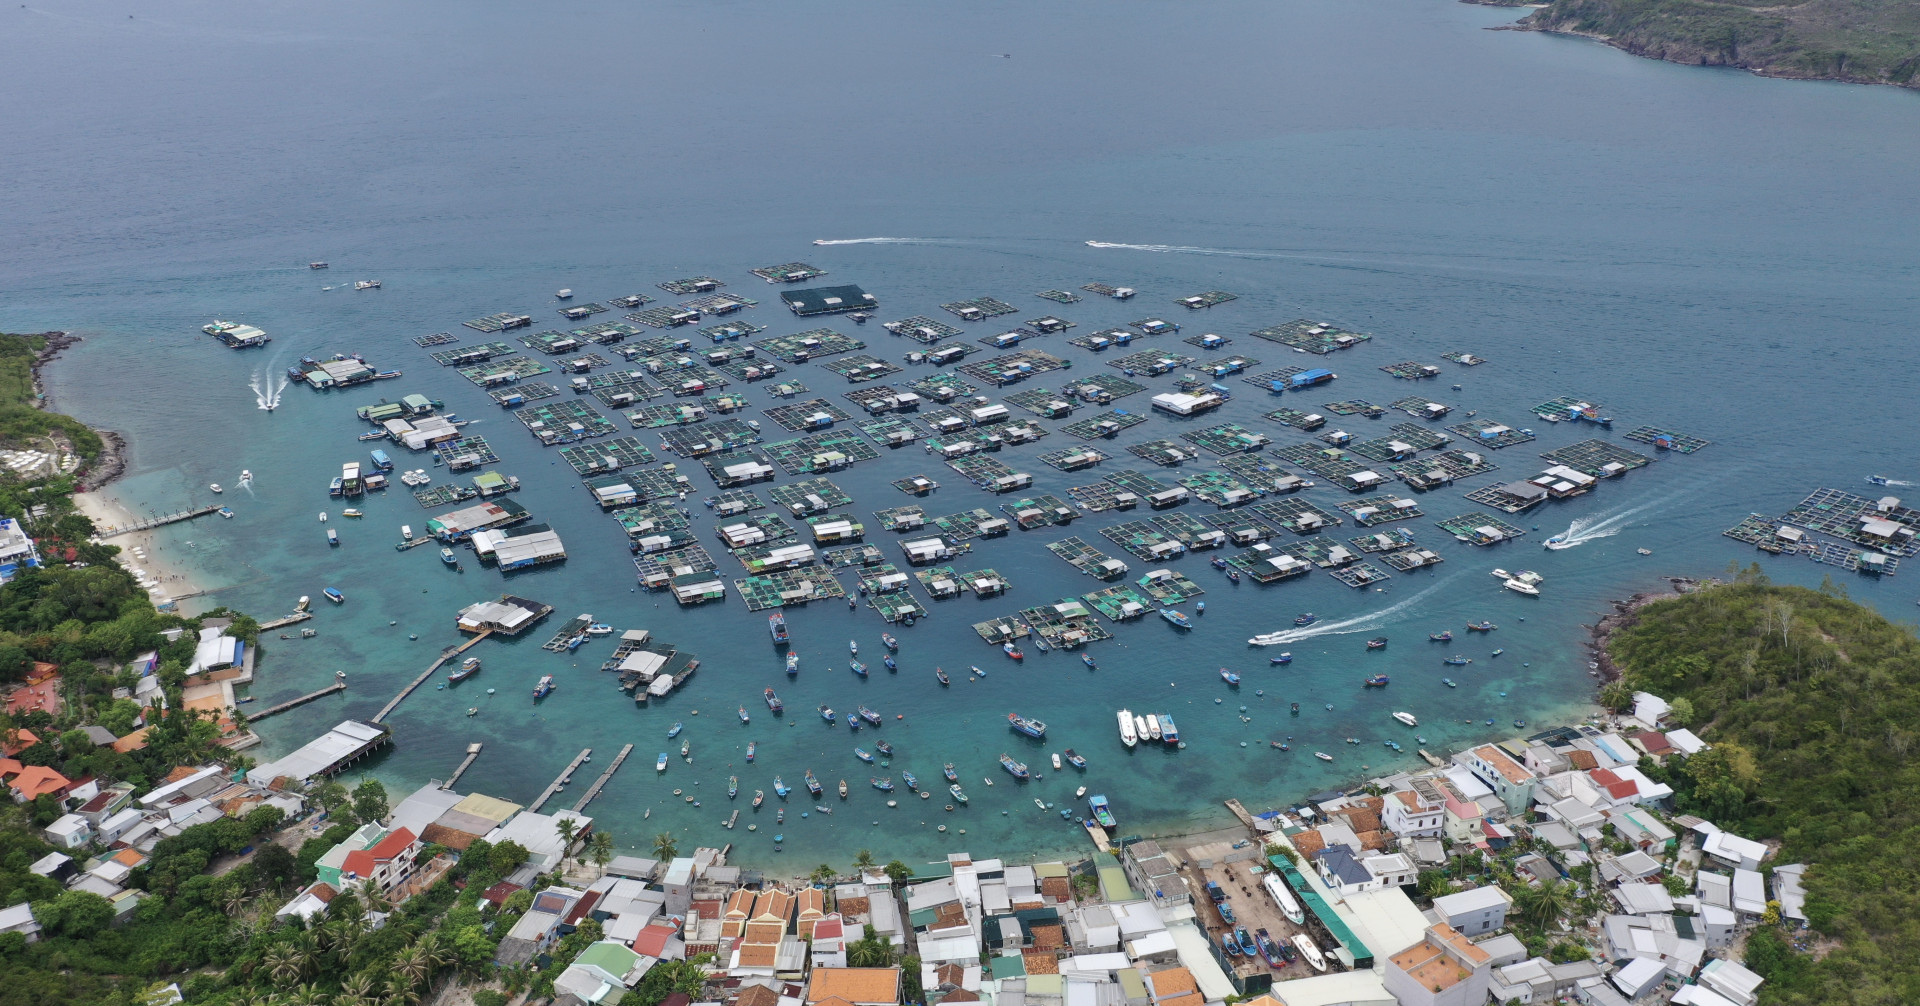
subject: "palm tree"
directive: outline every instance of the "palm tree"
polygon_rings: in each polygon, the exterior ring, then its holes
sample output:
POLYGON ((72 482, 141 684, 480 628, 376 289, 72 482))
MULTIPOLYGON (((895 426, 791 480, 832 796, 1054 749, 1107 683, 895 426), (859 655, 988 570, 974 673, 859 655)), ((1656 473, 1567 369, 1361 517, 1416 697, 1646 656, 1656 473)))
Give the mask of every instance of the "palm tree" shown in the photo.
POLYGON ((686 995, 689 999, 697 1002, 703 998, 704 985, 711 976, 704 968, 692 961, 681 961, 673 976, 671 990, 686 995))
POLYGON ((577 835, 579 826, 577 821, 570 817, 558 817, 555 822, 555 829, 563 841, 563 851, 562 874, 564 875, 567 865, 570 860, 573 844, 577 835))
POLYGON ((603 830, 595 830, 590 836, 588 850, 588 855, 592 862, 604 873, 607 865, 614 856, 614 843, 610 832, 603 830))
POLYGON ((286 1006, 328 1006, 330 996, 316 987, 311 982, 301 985, 290 992, 285 1000, 286 1006))
POLYGON ((421 944, 416 944, 397 956, 389 967, 405 992, 410 993, 417 988, 433 970, 431 952, 421 944))
POLYGON ((815 883, 823 885, 834 880, 837 874, 829 864, 822 863, 814 869, 809 878, 815 883))
POLYGON ((370 1006, 374 1001, 375 978, 363 971, 350 976, 341 982, 341 992, 334 1000, 335 1006, 370 1006))
POLYGON ((677 854, 677 843, 671 833, 663 832, 654 837, 653 848, 656 859, 665 860, 676 858, 677 854))
POLYGON ((1599 693, 1599 702, 1610 711, 1619 712, 1633 706, 1633 689, 1621 680, 1615 680, 1602 687, 1599 693))
POLYGON ((862 871, 869 869, 875 866, 876 862, 870 850, 866 849, 860 849, 857 853, 853 865, 858 869, 862 871))
POLYGON ((1521 887, 1514 897, 1514 905, 1523 920, 1543 930, 1556 922, 1571 910, 1572 898, 1568 889, 1561 881, 1555 879, 1543 883, 1537 887, 1530 885, 1521 887))
POLYGON ((289 984, 301 977, 307 969, 308 953, 297 945, 291 944, 283 944, 269 949, 264 956, 261 964, 276 983, 289 984))

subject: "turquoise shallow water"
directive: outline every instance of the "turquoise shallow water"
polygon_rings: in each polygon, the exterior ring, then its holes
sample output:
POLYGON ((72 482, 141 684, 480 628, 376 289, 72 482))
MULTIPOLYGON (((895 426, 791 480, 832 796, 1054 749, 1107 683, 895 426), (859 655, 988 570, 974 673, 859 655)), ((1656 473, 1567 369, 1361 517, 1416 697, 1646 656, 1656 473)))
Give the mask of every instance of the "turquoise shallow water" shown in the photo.
MULTIPOLYGON (((933 826, 967 827, 967 844, 1013 855, 1082 841, 1031 798, 1066 801, 1081 782, 1110 796, 1130 829, 1164 830, 1217 820, 1226 796, 1259 806, 1412 760, 1380 745, 1407 735, 1386 713, 1411 708, 1436 751, 1576 709, 1589 692, 1581 630, 1615 597, 1759 556, 1717 534, 1750 510, 1780 513, 1810 489, 1916 467, 1884 404, 1913 399, 1914 234, 1901 165, 1916 154, 1910 94, 1768 81, 1644 62, 1582 42, 1480 31, 1507 14, 1399 1, 1374 7, 1205 5, 1170 27, 1152 7, 1104 9, 1101 19, 992 6, 940 24, 896 13, 862 19, 873 40, 848 59, 834 18, 702 5, 589 9, 530 21, 502 6, 322 12, 188 5, 156 22, 93 6, 7 13, 5 81, 33 99, 1 161, 21 183, 0 214, 27 254, 0 263, 0 327, 74 329, 89 337, 50 378, 60 407, 133 437, 133 473, 111 491, 146 508, 176 508, 252 469, 253 494, 226 493, 239 517, 165 532, 160 545, 224 588, 211 599, 270 615, 333 583, 351 602, 319 612, 316 639, 269 643, 256 696, 270 704, 349 672, 350 691, 268 722, 262 754, 279 754, 345 716, 368 716, 454 636, 453 611, 506 589, 611 622, 651 630, 703 659, 687 693, 636 712, 594 668, 610 643, 561 658, 537 650, 547 631, 479 648, 487 670, 457 693, 423 689, 392 717, 399 745, 370 769, 398 789, 450 772, 470 740, 488 747, 462 786, 530 799, 585 745, 604 761, 630 741, 637 754, 590 811, 630 844, 666 828, 703 842, 733 840, 750 863, 842 861, 862 845, 912 861, 953 846, 933 826), (788 684, 757 616, 738 602, 685 611, 637 591, 620 535, 549 449, 409 340, 477 315, 511 308, 556 328, 554 288, 599 300, 704 272, 763 302, 747 316, 776 334, 801 330, 747 268, 796 258, 877 294, 883 321, 985 293, 1095 329, 1160 313, 1274 366, 1307 361, 1244 333, 1305 314, 1376 333, 1374 343, 1328 359, 1338 382, 1276 403, 1244 383, 1223 416, 1294 442, 1263 410, 1422 393, 1541 434, 1496 456, 1501 472, 1420 497, 1430 517, 1409 525, 1448 562, 1363 594, 1319 574, 1277 587, 1231 586, 1195 557, 1177 565, 1207 587, 1208 614, 1184 637, 1160 621, 1120 627, 1090 674, 1072 656, 1033 654, 1017 668, 972 636, 970 622, 1097 588, 1040 547, 1065 533, 1039 530, 980 545, 965 569, 994 566, 1015 584, 1006 600, 944 602, 902 637, 899 676, 877 667, 879 618, 825 603, 789 615, 804 672, 788 684), (340 462, 365 457, 350 407, 415 391, 441 398, 494 442, 526 505, 567 537, 567 564, 512 577, 391 549, 398 527, 430 515, 396 489, 328 549, 314 515, 340 462), (1620 431, 1653 422, 1716 442, 1527 516, 1528 541, 1488 551, 1448 542, 1431 519, 1471 509, 1459 491, 1535 470, 1536 454, 1595 433, 1531 421, 1527 406, 1569 392, 1604 400, 1620 431), (845 734, 806 712, 819 703, 880 709, 903 767, 930 781, 956 761, 974 803, 949 816, 937 800, 885 809, 845 734), (729 773, 750 790, 811 769, 856 791, 830 818, 789 816, 777 858, 769 807, 759 834, 718 829, 729 773), (260 412, 248 383, 306 354, 347 351, 407 377, 331 394, 289 388, 277 413, 260 412), (1308 609, 1348 628, 1291 644, 1295 664, 1274 670, 1242 641, 1308 609), (1112 711, 1172 711, 1190 745, 1179 752, 1119 747, 1112 711), (1092 768, 1012 787, 993 756, 1073 746, 1092 768), (1375 368, 1458 348, 1493 361, 1414 386, 1375 368), (197 332, 212 316, 258 323, 276 338, 265 352, 228 353, 197 332), (1032 292, 1099 280, 1138 287, 1136 301, 1050 305, 1032 292), (1553 554, 1537 543, 1575 518, 1616 516, 1621 533, 1553 554), (656 779, 651 763, 672 721, 687 721, 695 758, 656 779), (1538 601, 1500 591, 1488 569, 1526 565, 1549 577, 1538 601), (52 55, 78 45, 129 72, 84 80, 52 55), (1050 745, 1031 747, 1003 726, 1011 709, 1048 721, 1050 745), (208 69, 245 56, 271 68, 246 89, 208 69), (1216 287, 1241 299, 1191 314, 1170 299, 1216 287), (975 663, 990 677, 942 691, 930 671, 975 663), (850 636, 877 665, 865 682, 844 669, 850 636), (1115 73, 1116 60, 1159 60, 1180 73, 1115 73), (1462 623, 1485 617, 1502 625, 1490 639, 1465 639, 1462 623), (546 672, 563 685, 537 708, 526 692, 546 672), (379 293, 318 289, 365 276, 385 280, 379 293), (775 721, 758 700, 771 683, 791 712, 775 721), (1223 664, 1248 676, 1235 696, 1216 677, 1223 664), (1385 693, 1359 686, 1374 669, 1394 675, 1385 693), (1442 649, 1476 657, 1467 669, 1439 665, 1442 649), (1440 626, 1463 637, 1449 648, 1423 641, 1440 626), (880 234, 908 241, 812 246, 880 234)), ((995 502, 911 449, 836 475, 863 514, 906 501, 887 480, 926 472, 947 486, 927 504, 939 514, 995 502)), ((1906 618, 1915 590, 1901 578, 1845 580, 1854 596, 1906 618)), ((1816 585, 1829 567, 1772 559, 1775 578, 1816 585)), ((859 331, 878 356, 897 358, 909 348, 872 324, 859 331)), ((1104 361, 1055 337, 1040 342, 1088 373, 1104 361)), ((1041 492, 1090 481, 1028 462, 1041 492)), ((841 380, 806 366, 799 377, 839 401, 841 380)), ((1185 430, 1158 418, 1115 446, 1185 430)), ((1090 541, 1117 516, 1089 515, 1072 530, 1090 541)), ((1058 432, 1007 461, 1062 447, 1058 432)))

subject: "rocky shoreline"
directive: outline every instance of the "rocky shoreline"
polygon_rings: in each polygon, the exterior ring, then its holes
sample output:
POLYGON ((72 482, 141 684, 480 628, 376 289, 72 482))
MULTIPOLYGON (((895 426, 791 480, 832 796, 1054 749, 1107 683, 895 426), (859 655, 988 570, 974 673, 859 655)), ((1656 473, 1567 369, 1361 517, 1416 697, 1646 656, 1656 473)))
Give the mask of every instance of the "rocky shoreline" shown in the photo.
MULTIPOLYGON (((127 470, 127 443, 121 435, 112 430, 94 429, 104 443, 100 457, 86 463, 76 474, 80 481, 76 491, 83 492, 97 490, 120 478, 127 470)), ((64 330, 31 334, 26 337, 44 339, 45 343, 36 356, 31 368, 35 407, 51 412, 57 411, 43 381, 43 370, 66 350, 82 342, 82 338, 64 330)))
POLYGON ((1589 628, 1588 648, 1593 672, 1602 685, 1621 678, 1621 671, 1612 661, 1606 645, 1615 631, 1637 624, 1639 610, 1652 603, 1686 594, 1721 582, 1711 578, 1665 577, 1672 589, 1664 591, 1639 592, 1626 599, 1612 602, 1613 611, 1600 619, 1589 628))

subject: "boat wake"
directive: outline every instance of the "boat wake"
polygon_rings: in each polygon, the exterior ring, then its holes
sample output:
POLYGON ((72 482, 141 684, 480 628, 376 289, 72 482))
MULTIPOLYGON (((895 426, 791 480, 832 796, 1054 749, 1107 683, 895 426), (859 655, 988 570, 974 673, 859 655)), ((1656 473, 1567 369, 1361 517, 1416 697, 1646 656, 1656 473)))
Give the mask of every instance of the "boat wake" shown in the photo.
POLYGON ((1337 620, 1316 622, 1311 625, 1279 631, 1273 634, 1274 645, 1292 643, 1327 634, 1348 634, 1372 631, 1385 625, 1397 614, 1417 604, 1423 599, 1441 589, 1452 579, 1462 574, 1435 583, 1407 598, 1380 610, 1337 620))
POLYGON ((270 361, 267 365, 256 369, 250 377, 248 388, 254 391, 258 409, 270 411, 278 407, 282 395, 290 380, 270 361))
POLYGON ((1648 501, 1611 515, 1605 514, 1574 519, 1566 530, 1551 538, 1549 548, 1559 549, 1570 548, 1590 541, 1614 535, 1626 527, 1623 522, 1634 515, 1651 507, 1668 501, 1671 497, 1648 501))
POLYGON ((1893 487, 1910 487, 1916 485, 1913 481, 1893 479, 1887 479, 1877 483, 1883 485, 1893 487))
POLYGON ((815 239, 812 244, 818 246, 860 245, 865 244, 946 244, 955 242, 942 239, 902 237, 865 237, 849 239, 815 239))
POLYGON ((1214 248, 1209 247, 1126 243, 1088 240, 1084 243, 1089 247, 1100 249, 1127 250, 1159 253, 1263 259, 1291 259, 1306 258, 1310 256, 1268 251, 1214 248))

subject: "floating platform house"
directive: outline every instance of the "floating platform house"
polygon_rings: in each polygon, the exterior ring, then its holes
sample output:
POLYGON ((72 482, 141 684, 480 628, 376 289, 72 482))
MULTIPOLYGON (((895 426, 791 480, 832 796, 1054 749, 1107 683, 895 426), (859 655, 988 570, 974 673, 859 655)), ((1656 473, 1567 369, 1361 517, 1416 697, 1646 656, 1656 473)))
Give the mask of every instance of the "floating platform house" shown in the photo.
POLYGON ((554 608, 541 602, 503 593, 497 600, 480 602, 468 606, 458 613, 456 624, 460 631, 470 633, 490 632, 515 637, 550 614, 554 608))
POLYGON ((267 788, 277 779, 289 779, 296 783, 303 783, 311 779, 333 777, 355 762, 391 743, 392 731, 385 726, 347 719, 319 737, 281 758, 258 765, 247 773, 248 780, 258 786, 267 788))
POLYGON ((568 557, 559 534, 546 525, 529 525, 524 527, 477 531, 471 536, 476 553, 482 561, 492 560, 502 572, 506 572, 564 560, 568 557))
POLYGON ((265 345, 271 339, 262 329, 241 323, 216 320, 202 328, 204 332, 234 349, 254 348, 265 345))
POLYGON ((510 499, 499 499, 443 514, 428 521, 426 527, 429 534, 444 541, 451 542, 466 540, 476 531, 505 527, 528 520, 532 515, 525 507, 510 499))
POLYGON ((780 296, 794 314, 803 317, 841 313, 874 308, 878 306, 877 298, 854 285, 811 288, 782 292, 780 296))
POLYGON ((350 386, 374 380, 379 374, 363 360, 353 356, 340 355, 331 360, 321 361, 310 358, 303 359, 299 365, 289 368, 289 376, 319 389, 350 386))

